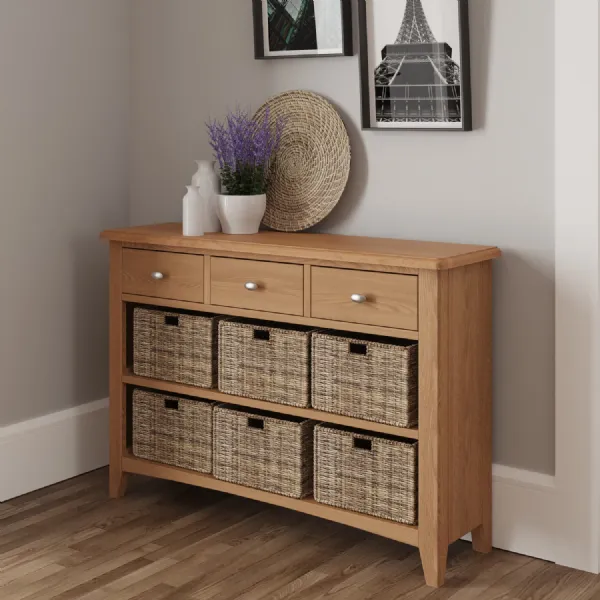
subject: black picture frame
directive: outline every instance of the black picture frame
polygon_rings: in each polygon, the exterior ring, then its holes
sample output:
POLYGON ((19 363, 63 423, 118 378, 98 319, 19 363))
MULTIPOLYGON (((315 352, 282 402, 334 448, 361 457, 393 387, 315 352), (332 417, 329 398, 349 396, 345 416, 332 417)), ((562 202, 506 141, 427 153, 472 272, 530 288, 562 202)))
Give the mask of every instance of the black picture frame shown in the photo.
MULTIPOLYGON (((387 131, 473 131, 472 110, 471 68, 469 22, 469 0, 455 0, 458 5, 458 22, 461 58, 460 63, 460 92, 459 96, 460 110, 460 127, 456 121, 446 127, 443 123, 444 119, 429 122, 423 121, 418 124, 412 119, 397 122, 391 119, 391 125, 384 126, 373 124, 373 103, 379 101, 381 107, 386 103, 392 104, 392 94, 385 100, 376 97, 376 88, 373 92, 371 77, 375 78, 375 71, 371 72, 371 62, 369 54, 369 10, 374 10, 377 5, 381 11, 383 4, 380 0, 358 0, 359 45, 359 54, 361 89, 361 108, 362 128, 366 130, 387 131)), ((406 96, 399 101, 406 106, 410 105, 415 106, 415 100, 410 99, 410 91, 405 91, 406 96)), ((442 47, 452 50, 447 44, 435 42, 431 47, 436 47, 437 51, 442 47)), ((386 58, 387 45, 382 51, 382 65, 386 58)), ((411 109, 405 108, 404 115, 411 114, 411 109)))
POLYGON ((352 0, 339 0, 341 5, 342 29, 342 48, 340 52, 321 52, 317 51, 310 53, 305 51, 300 52, 294 50, 278 52, 276 55, 265 54, 264 10, 266 0, 253 0, 254 43, 255 59, 260 60, 282 59, 289 58, 309 58, 332 57, 353 56, 354 52, 352 18, 352 0))

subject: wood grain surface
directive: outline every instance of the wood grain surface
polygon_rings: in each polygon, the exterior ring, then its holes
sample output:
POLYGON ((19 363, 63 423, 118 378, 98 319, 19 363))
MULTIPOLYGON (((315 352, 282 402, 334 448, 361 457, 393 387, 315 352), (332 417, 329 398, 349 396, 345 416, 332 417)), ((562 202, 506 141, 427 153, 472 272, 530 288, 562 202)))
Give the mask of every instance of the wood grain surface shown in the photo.
POLYGON ((360 531, 287 510, 217 492, 164 481, 132 477, 129 494, 118 502, 108 500, 106 493, 108 470, 101 470, 0 505, 0 599, 5 600, 357 600, 600 600, 600 577, 559 567, 545 562, 496 550, 486 555, 472 553, 469 543, 457 542, 450 547, 446 588, 437 591, 426 587, 418 553, 414 548, 360 531))
POLYGON ((123 254, 122 272, 123 288, 123 293, 136 294, 146 296, 197 302, 204 302, 204 256, 175 253, 124 249, 123 254), (153 279, 152 274, 157 272, 162 274, 163 278, 159 280, 153 279))
POLYGON ((304 266, 299 265, 271 262, 221 258, 212 257, 211 262, 210 298, 212 305, 302 316, 304 312, 304 266), (248 283, 254 283, 258 288, 251 292, 244 286, 248 283))
POLYGON ((410 330, 418 330, 418 277, 409 275, 387 274, 365 271, 312 267, 311 286, 311 316, 317 318, 410 330), (351 300, 351 296, 356 294, 366 297, 365 303, 356 303, 351 300))
POLYGON ((123 301, 138 304, 211 313, 215 313, 232 316, 303 325, 326 329, 330 329, 406 339, 418 340, 418 332, 409 330, 337 321, 263 311, 220 306, 167 299, 155 298, 130 294, 123 294, 123 301))
POLYGON ((449 485, 449 542, 455 541, 472 530, 474 549, 488 553, 492 547, 492 313, 492 263, 487 262, 456 269, 449 271, 449 331, 448 346, 449 360, 448 401, 448 445, 449 485))
POLYGON ((448 556, 449 533, 448 512, 448 486, 449 482, 448 461, 448 324, 446 313, 448 302, 448 271, 436 272, 430 271, 419 277, 419 328, 422 341, 419 345, 419 433, 420 437, 419 452, 419 545, 426 581, 431 587, 443 586, 448 556))
POLYGON ((169 249, 190 248, 217 255, 219 251, 250 253, 270 259, 274 257, 288 257, 300 261, 313 260, 323 260, 395 267, 441 270, 498 258, 501 253, 498 248, 490 246, 402 240, 334 235, 330 234, 263 232, 252 235, 207 234, 201 237, 183 237, 181 223, 169 223, 109 230, 102 232, 102 238, 123 243, 154 245, 169 249))

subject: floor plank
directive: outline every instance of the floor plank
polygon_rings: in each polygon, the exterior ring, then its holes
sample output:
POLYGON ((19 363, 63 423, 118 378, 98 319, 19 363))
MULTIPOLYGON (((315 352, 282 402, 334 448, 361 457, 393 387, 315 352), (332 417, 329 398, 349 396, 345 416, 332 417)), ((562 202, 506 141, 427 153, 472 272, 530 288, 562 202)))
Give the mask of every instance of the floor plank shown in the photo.
POLYGON ((107 471, 101 470, 0 505, 0 599, 6 600, 451 600, 600 600, 600 578, 526 557, 497 550, 488 555, 475 554, 468 543, 459 542, 450 548, 446 587, 436 590, 425 587, 419 555, 413 548, 312 517, 207 490, 142 478, 133 478, 128 496, 115 502, 107 498, 107 471))

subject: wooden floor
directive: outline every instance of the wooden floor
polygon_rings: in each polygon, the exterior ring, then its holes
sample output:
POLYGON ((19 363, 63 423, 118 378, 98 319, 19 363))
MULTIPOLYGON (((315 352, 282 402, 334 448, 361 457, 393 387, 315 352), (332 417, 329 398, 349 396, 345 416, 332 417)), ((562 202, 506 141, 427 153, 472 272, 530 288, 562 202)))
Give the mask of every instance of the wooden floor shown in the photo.
POLYGON ((469 544, 460 542, 451 547, 447 585, 441 590, 425 588, 418 553, 410 547, 304 515, 217 493, 164 482, 133 478, 127 498, 116 502, 107 499, 107 472, 102 470, 0 505, 0 600, 160 600, 164 599, 235 600, 283 599, 372 600, 508 600, 600 600, 600 578, 498 550, 487 556, 474 554, 469 544))

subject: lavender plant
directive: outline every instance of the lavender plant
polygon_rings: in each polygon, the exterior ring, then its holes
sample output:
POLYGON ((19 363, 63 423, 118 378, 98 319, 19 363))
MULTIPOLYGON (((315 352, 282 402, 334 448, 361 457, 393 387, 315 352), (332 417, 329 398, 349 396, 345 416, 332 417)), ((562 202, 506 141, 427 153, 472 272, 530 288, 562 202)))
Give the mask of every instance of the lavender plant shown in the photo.
POLYGON ((272 125, 270 121, 270 114, 268 109, 260 120, 253 120, 246 111, 239 109, 228 114, 224 122, 214 120, 207 123, 210 143, 220 167, 222 183, 228 194, 235 195, 254 195, 263 194, 267 192, 270 161, 279 145, 284 127, 284 120, 278 117, 272 125))

